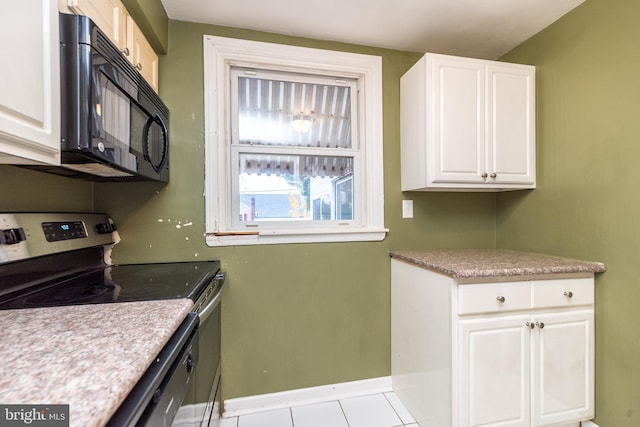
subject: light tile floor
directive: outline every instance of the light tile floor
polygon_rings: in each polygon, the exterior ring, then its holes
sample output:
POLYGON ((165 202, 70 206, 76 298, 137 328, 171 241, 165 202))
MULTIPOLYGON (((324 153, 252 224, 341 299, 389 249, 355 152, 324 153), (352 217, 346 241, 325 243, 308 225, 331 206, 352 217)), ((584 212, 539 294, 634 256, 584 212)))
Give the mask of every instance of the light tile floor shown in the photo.
POLYGON ((403 426, 412 427, 420 427, 392 391, 382 394, 375 394, 332 401, 263 412, 231 418, 224 418, 219 427, 399 427, 403 426))

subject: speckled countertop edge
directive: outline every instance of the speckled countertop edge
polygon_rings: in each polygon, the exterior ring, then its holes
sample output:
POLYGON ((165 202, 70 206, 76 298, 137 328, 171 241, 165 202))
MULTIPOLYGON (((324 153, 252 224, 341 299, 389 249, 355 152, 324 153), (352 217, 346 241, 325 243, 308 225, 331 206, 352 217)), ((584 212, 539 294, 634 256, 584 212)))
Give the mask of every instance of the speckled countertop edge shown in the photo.
POLYGON ((103 426, 117 409, 192 308, 193 302, 187 298, 170 300, 72 306, 0 311, 0 401, 4 404, 70 404, 70 426, 103 426))
POLYGON ((500 249, 437 249, 433 250, 391 251, 389 256, 438 272, 456 279, 539 275, 581 273, 599 273, 607 270, 603 263, 578 260, 535 253, 500 249))

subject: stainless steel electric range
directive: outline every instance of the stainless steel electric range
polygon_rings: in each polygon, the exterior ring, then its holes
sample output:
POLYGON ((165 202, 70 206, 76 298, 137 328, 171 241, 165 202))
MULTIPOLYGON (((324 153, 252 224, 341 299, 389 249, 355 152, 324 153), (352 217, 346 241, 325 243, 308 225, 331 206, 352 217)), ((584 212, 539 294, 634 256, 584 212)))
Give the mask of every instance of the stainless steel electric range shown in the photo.
POLYGON ((116 225, 107 215, 79 213, 0 213, 0 310, 36 308, 84 304, 99 304, 179 298, 191 298, 194 302, 193 309, 111 419, 110 425, 170 425, 176 414, 198 426, 216 425, 219 418, 218 390, 220 379, 220 301, 225 278, 218 261, 124 264, 112 265, 110 257, 112 246, 120 240, 116 225))

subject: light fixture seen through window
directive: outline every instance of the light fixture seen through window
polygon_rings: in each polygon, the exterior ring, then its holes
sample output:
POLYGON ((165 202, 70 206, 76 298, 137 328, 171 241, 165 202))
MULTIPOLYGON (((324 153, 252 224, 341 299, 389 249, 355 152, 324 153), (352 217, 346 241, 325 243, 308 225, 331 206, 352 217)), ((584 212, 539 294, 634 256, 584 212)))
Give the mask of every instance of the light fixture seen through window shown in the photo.
POLYGON ((293 117, 291 124, 294 130, 301 133, 305 133, 309 131, 311 127, 312 123, 312 119, 310 116, 302 115, 297 115, 293 117))

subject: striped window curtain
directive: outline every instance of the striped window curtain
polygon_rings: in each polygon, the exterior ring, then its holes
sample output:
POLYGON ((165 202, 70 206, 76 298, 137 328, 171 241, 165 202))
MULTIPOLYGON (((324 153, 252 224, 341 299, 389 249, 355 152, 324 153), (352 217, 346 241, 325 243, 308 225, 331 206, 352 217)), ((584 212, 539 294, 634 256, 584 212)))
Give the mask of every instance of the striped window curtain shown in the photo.
MULTIPOLYGON (((308 83, 242 76, 238 78, 238 143, 257 146, 306 147, 313 148, 348 149, 352 148, 351 121, 351 86, 346 86, 315 83, 308 83), (293 122, 299 120, 307 128, 297 128, 293 122)), ((243 154, 240 158, 240 173, 272 175, 301 174, 313 177, 342 177, 353 173, 353 157, 347 157, 312 155, 296 156, 256 154, 243 154)))
POLYGON ((238 87, 239 121, 239 140, 240 144, 338 148, 351 148, 351 88, 347 86, 335 86, 244 77, 239 77, 238 87), (295 119, 310 121, 311 125, 309 129, 303 132, 296 130, 292 124, 295 119))

